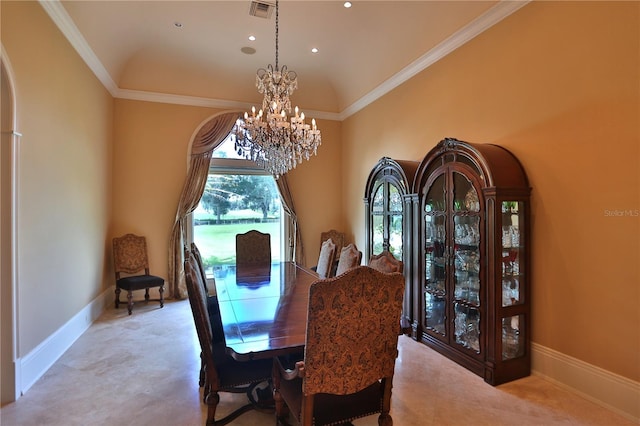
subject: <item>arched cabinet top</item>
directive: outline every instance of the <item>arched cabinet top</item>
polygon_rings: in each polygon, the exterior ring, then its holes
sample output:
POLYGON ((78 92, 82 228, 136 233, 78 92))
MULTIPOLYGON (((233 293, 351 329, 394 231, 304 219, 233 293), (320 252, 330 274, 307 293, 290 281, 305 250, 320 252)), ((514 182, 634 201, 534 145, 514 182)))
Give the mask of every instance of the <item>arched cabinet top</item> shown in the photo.
POLYGON ((365 192, 364 196, 366 201, 372 195, 373 187, 377 181, 383 178, 395 184, 399 189, 402 195, 408 194, 412 189, 414 176, 420 163, 416 161, 399 160, 395 160, 388 157, 382 157, 370 172, 365 188, 365 192))
POLYGON ((414 179, 412 192, 418 193, 434 170, 447 163, 460 163, 468 165, 479 175, 483 188, 508 188, 529 189, 529 183, 524 169, 518 159, 507 149, 493 144, 478 144, 461 141, 453 138, 446 138, 440 142, 432 149, 427 154, 419 165, 414 179))

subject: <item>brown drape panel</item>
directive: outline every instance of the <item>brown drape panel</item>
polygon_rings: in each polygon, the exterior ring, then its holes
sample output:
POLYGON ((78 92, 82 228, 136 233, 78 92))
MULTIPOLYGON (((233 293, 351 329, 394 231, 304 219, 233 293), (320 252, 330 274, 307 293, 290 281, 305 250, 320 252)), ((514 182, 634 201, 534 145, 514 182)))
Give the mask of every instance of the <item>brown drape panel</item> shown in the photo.
POLYGON ((203 125, 196 135, 192 143, 189 168, 178 205, 174 224, 171 232, 169 250, 169 268, 168 297, 172 298, 183 299, 187 297, 184 273, 184 251, 183 253, 185 231, 184 227, 186 216, 196 208, 202 196, 206 184, 212 151, 227 137, 240 115, 237 111, 218 115, 203 125))
POLYGON ((289 216, 290 228, 293 234, 293 239, 290 234, 289 248, 291 251, 291 259, 296 262, 306 266, 306 260, 296 213, 292 196, 286 175, 282 175, 276 181, 278 187, 285 212, 289 216))

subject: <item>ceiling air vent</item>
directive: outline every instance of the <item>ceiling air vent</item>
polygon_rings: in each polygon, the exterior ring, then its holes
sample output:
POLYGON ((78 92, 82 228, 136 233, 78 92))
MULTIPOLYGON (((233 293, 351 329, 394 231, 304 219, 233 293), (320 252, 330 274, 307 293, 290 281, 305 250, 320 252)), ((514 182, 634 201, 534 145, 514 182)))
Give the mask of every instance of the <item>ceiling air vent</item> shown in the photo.
POLYGON ((275 7, 276 4, 263 1, 251 1, 250 9, 249 14, 252 16, 269 19, 275 7))

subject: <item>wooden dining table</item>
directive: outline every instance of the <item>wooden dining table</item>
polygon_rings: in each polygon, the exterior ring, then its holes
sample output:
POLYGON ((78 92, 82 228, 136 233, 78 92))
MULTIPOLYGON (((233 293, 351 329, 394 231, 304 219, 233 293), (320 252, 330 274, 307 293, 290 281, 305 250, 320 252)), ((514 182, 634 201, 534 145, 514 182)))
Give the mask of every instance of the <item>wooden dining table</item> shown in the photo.
POLYGON ((227 353, 238 361, 245 361, 302 352, 304 350, 310 285, 320 278, 315 272, 292 262, 276 262, 267 267, 238 270, 234 267, 215 273, 216 289, 226 342, 227 353))

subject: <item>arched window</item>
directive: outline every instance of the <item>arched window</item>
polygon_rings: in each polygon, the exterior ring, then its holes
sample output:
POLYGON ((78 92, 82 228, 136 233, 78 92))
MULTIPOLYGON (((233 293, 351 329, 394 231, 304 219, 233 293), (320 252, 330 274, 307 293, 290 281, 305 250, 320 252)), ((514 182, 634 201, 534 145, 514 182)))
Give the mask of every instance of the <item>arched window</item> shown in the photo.
POLYGON ((288 227, 284 226, 282 205, 279 192, 274 177, 253 162, 245 159, 236 152, 233 142, 229 136, 213 152, 207 181, 203 195, 198 206, 191 215, 191 226, 189 239, 195 242, 201 252, 208 277, 213 277, 217 274, 224 274, 227 269, 235 266, 235 235, 254 229, 271 235, 272 262, 291 260, 283 242, 288 240, 287 231, 288 227))

